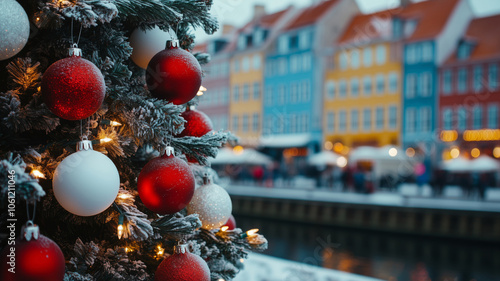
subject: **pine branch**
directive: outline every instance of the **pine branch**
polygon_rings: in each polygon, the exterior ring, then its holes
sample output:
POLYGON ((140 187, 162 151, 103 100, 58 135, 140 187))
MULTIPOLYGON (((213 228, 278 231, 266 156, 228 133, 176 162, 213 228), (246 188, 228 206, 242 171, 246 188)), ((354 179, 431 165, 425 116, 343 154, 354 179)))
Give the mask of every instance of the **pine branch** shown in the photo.
POLYGON ((31 58, 17 58, 17 59, 8 64, 6 67, 14 83, 18 85, 15 89, 24 92, 31 88, 35 88, 38 86, 41 73, 38 69, 40 64, 38 61, 34 64, 31 63, 31 58))
POLYGON ((180 213, 177 213, 173 215, 160 217, 159 219, 154 220, 151 224, 154 228, 163 238, 167 239, 171 239, 175 241, 185 240, 187 236, 188 237, 197 229, 201 227, 202 225, 197 214, 193 214, 185 216, 180 213))
POLYGON ((223 132, 222 130, 216 133, 208 133, 200 138, 194 137, 190 137, 174 138, 171 145, 179 152, 187 155, 195 159, 202 165, 209 165, 207 158, 211 157, 215 158, 218 152, 218 148, 220 148, 224 144, 231 138, 232 134, 228 132, 223 132))
POLYGON ((25 171, 27 166, 18 154, 15 158, 11 153, 8 158, 0 161, 0 186, 2 201, 2 205, 8 202, 6 198, 11 197, 9 192, 15 191, 15 198, 21 198, 26 201, 29 202, 39 201, 41 197, 45 196, 45 192, 36 179, 33 178, 30 174, 25 171), (11 180, 15 183, 10 185, 9 182, 11 180), (14 190, 8 186, 15 186, 14 190))

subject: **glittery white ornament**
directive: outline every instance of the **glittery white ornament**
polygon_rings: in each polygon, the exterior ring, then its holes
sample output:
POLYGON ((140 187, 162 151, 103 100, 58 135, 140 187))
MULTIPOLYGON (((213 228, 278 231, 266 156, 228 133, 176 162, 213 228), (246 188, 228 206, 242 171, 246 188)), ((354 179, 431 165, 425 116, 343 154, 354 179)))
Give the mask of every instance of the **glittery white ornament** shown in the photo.
POLYGON ((188 214, 198 214, 202 224, 202 228, 209 230, 219 228, 225 224, 230 216, 232 211, 232 205, 230 197, 224 188, 210 182, 206 176, 204 179, 204 184, 195 190, 193 197, 187 207, 188 214))
POLYGON ((1 0, 0 11, 0 60, 5 60, 14 56, 22 50, 28 39, 30 31, 30 25, 28 17, 22 6, 16 0, 1 0))
POLYGON ((120 179, 118 171, 113 162, 105 155, 92 149, 91 141, 84 140, 78 143, 78 151, 68 156, 59 164, 54 173, 53 182, 54 195, 61 206, 69 212, 79 216, 90 216, 98 214, 107 209, 114 201, 118 193, 120 184, 120 179))

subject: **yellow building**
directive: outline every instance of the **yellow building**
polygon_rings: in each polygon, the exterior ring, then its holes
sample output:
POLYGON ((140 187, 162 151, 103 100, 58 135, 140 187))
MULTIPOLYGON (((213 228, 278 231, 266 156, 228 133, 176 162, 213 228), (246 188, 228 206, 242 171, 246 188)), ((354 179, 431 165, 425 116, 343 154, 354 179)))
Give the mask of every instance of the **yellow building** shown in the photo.
POLYGON ((272 14, 266 15, 263 6, 257 5, 254 8, 254 18, 248 24, 238 31, 238 38, 233 47, 234 51, 230 63, 231 67, 230 80, 230 94, 229 116, 230 128, 232 132, 238 136, 242 145, 247 146, 257 146, 261 135, 262 127, 262 101, 263 91, 264 53, 268 43, 283 23, 290 15, 291 8, 272 14))
POLYGON ((400 55, 400 48, 397 42, 391 40, 390 28, 386 26, 392 23, 390 19, 391 11, 384 11, 373 14, 356 16, 345 31, 338 44, 337 50, 331 59, 332 63, 325 74, 323 122, 324 142, 326 148, 358 147, 363 145, 380 146, 391 144, 397 145, 400 141, 401 80, 402 66, 400 55), (332 145, 339 143, 343 145, 332 145))

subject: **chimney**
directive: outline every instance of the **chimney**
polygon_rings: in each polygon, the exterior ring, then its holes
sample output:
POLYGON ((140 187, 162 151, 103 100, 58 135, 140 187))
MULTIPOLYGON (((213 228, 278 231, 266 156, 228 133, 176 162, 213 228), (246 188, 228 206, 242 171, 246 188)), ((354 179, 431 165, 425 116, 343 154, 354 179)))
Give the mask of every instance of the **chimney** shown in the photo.
POLYGON ((256 4, 255 6, 254 4, 254 9, 253 20, 254 20, 263 16, 266 14, 265 7, 264 5, 260 4, 256 4))
POLYGON ((227 35, 233 33, 234 29, 235 31, 235 26, 228 24, 224 24, 222 27, 222 35, 227 35))
POLYGON ((411 0, 400 0, 400 4, 401 2, 400 6, 404 8, 405 7, 409 6, 412 2, 411 0))

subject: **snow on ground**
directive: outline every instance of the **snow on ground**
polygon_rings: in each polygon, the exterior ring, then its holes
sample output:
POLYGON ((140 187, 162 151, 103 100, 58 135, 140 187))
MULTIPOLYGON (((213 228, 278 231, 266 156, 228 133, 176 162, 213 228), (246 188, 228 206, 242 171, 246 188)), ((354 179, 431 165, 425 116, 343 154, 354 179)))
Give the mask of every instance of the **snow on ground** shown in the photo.
POLYGON ((377 279, 335 270, 323 268, 306 264, 277 258, 255 253, 251 253, 248 260, 245 261, 245 268, 233 281, 382 281, 377 279))

